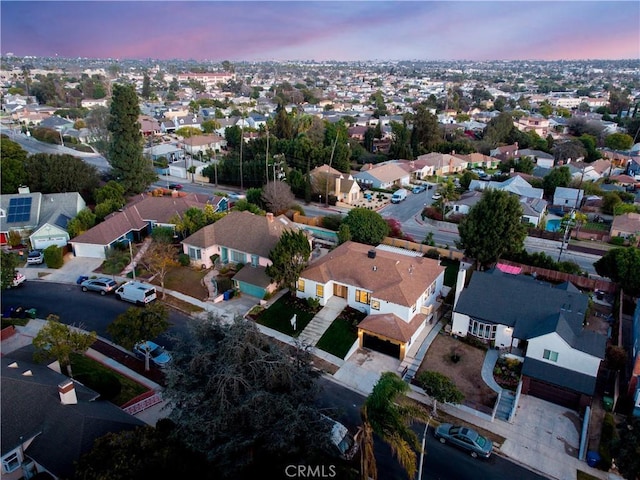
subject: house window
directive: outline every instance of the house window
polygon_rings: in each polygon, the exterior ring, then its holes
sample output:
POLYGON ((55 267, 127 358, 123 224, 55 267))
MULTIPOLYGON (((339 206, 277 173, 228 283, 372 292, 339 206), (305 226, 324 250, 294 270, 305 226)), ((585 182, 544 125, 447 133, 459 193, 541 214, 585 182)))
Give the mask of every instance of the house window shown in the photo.
POLYGON ((234 263, 246 263, 246 256, 244 252, 231 251, 231 261, 234 263))
POLYGON ((20 465, 20 460, 17 452, 13 452, 13 453, 7 456, 3 460, 3 467, 5 472, 8 473, 15 471, 20 465))
POLYGON ((324 285, 322 285, 318 284, 317 286, 316 284, 316 296, 319 297, 323 297, 324 295, 324 285))
POLYGON ((305 288, 305 283, 304 279, 298 279, 297 284, 297 290, 301 292, 304 292, 305 288))
POLYGON ((553 362, 557 362, 558 356, 558 352, 556 352, 545 349, 543 354, 543 358, 553 362))
POLYGON ((371 300, 371 308, 377 310, 381 309, 380 308, 380 301, 378 300, 371 300))
POLYGON ((468 333, 472 335, 480 338, 494 340, 496 335, 497 326, 493 324, 489 324, 481 322, 475 320, 471 320, 468 329, 468 333))
POLYGON ((200 260, 201 258, 201 250, 198 248, 189 247, 188 251, 189 253, 189 258, 193 260, 200 260))
POLYGON ((371 303, 370 302, 370 293, 366 291, 362 290, 356 290, 355 298, 357 302, 367 304, 371 303))

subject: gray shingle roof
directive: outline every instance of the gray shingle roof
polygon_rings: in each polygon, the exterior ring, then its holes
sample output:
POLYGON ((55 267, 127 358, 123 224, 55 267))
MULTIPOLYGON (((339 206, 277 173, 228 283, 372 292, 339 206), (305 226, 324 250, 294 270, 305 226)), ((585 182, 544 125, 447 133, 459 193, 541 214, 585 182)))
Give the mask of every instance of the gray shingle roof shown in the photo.
POLYGON ((527 357, 524 362, 522 371, 522 375, 536 379, 561 387, 589 395, 593 395, 596 384, 596 378, 585 374, 580 373, 527 357))
POLYGON ((84 453, 91 450, 94 440, 110 432, 116 432, 144 425, 144 423, 125 412, 112 403, 95 399, 98 394, 74 381, 78 403, 74 405, 63 405, 60 400, 57 386, 69 378, 46 367, 23 360, 17 360, 18 368, 9 367, 15 360, 4 356, 1 360, 2 373, 1 378, 2 395, 1 400, 2 416, 1 423, 2 433, 1 440, 2 456, 18 446, 22 436, 23 442, 37 434, 25 453, 57 476, 70 478, 74 471, 73 463, 84 453), (29 376, 22 375, 27 370, 33 373, 29 376))
POLYGON ((603 359, 606 338, 602 335, 584 330, 582 324, 588 304, 588 297, 575 288, 563 284, 556 286, 546 282, 541 282, 530 276, 508 274, 495 269, 487 272, 474 272, 467 288, 462 291, 454 311, 485 322, 514 327, 514 337, 525 340, 556 331, 572 347, 603 359))

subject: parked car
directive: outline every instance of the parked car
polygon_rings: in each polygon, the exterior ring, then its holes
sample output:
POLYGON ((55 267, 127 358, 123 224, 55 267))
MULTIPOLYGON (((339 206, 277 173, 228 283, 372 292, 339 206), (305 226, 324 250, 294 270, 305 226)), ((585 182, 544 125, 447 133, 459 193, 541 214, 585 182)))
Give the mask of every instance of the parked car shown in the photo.
POLYGON ((24 283, 25 281, 26 283, 26 276, 19 272, 15 272, 14 278, 9 288, 13 288, 18 287, 24 283))
POLYGON ((145 359, 147 351, 150 353, 150 361, 158 367, 163 368, 170 362, 171 358, 170 354, 162 347, 151 341, 145 341, 139 343, 134 346, 134 352, 140 359, 145 359))
POLYGON ((40 250, 33 250, 28 253, 27 260, 27 264, 42 264, 44 261, 44 256, 42 251, 40 250))
POLYGON ((434 433, 435 437, 443 444, 448 442, 469 452, 471 456, 475 458, 479 457, 488 458, 491 454, 493 446, 492 441, 481 435, 473 429, 462 426, 457 426, 447 423, 443 423, 438 426, 434 433))
POLYGON ((437 200, 443 197, 442 196, 440 193, 437 192, 432 195, 432 199, 437 200))
POLYGON ((110 278, 104 277, 100 277, 93 279, 88 279, 80 283, 80 285, 83 292, 92 291, 98 292, 103 295, 114 292, 117 286, 117 282, 110 278))
POLYGON ((173 183, 169 184, 169 189, 174 190, 180 190, 184 187, 180 184, 176 183, 173 183))
POLYGON ((239 192, 229 192, 228 194, 228 198, 233 201, 241 200, 242 199, 246 199, 246 195, 239 192))
POLYGON ((423 185, 416 185, 415 187, 414 185, 412 192, 413 194, 417 194, 422 192, 426 190, 426 187, 423 185))

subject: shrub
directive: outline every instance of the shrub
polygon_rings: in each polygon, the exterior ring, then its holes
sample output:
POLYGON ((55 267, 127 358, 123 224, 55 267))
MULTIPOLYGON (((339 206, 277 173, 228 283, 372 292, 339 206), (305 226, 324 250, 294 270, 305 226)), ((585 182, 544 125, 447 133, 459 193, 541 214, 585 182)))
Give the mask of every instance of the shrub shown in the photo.
POLYGON ((342 217, 338 214, 333 214, 329 215, 321 217, 321 227, 334 231, 338 231, 342 222, 342 217))
POLYGON ((425 257, 433 259, 439 259, 440 257, 439 251, 437 249, 433 248, 434 249, 430 249, 425 253, 425 257))
POLYGON ((51 245, 43 250, 44 256, 44 260, 48 268, 52 268, 56 269, 62 267, 64 262, 63 257, 63 253, 61 248, 55 245, 51 245))
POLYGON ((610 239, 610 243, 616 246, 624 246, 626 241, 624 237, 613 237, 610 239))
POLYGON ((315 309, 319 308, 320 304, 320 303, 319 299, 313 297, 309 297, 306 299, 307 303, 307 304, 310 308, 315 309))
POLYGON ((611 451, 615 446, 617 442, 617 434, 615 420, 611 413, 606 413, 603 421, 599 448, 599 452, 601 459, 597 466, 601 470, 607 471, 611 468, 612 462, 612 456, 611 451))
POLYGON ((189 266, 190 264, 190 259, 188 254, 182 253, 178 255, 178 261, 181 266, 189 266))

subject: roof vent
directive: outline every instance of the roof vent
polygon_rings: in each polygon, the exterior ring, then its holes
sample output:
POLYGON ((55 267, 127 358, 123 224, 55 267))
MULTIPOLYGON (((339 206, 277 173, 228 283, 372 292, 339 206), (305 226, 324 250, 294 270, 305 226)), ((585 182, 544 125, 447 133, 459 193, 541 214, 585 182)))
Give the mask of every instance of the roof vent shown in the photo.
POLYGON ((370 249, 368 252, 368 258, 374 259, 375 257, 376 259, 376 250, 374 249, 370 249))
POLYGON ((372 268, 373 271, 377 271, 377 266, 374 265, 372 268))

